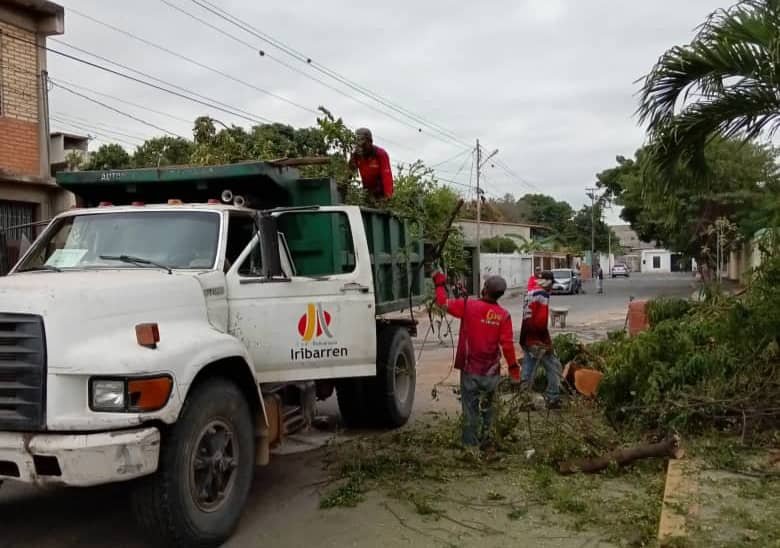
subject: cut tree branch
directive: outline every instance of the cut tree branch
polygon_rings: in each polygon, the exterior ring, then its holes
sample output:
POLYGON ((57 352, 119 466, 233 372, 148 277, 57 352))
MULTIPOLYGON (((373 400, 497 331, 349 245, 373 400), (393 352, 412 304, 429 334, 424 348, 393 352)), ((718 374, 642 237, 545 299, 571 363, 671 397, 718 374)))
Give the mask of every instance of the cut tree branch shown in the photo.
POLYGON ((578 472, 589 473, 594 473, 608 468, 613 462, 621 466, 625 466, 639 459, 655 457, 681 458, 682 454, 679 436, 673 435, 660 442, 652 444, 644 444, 616 450, 599 457, 576 459, 563 462, 559 466, 559 473, 564 474, 573 474, 578 472))

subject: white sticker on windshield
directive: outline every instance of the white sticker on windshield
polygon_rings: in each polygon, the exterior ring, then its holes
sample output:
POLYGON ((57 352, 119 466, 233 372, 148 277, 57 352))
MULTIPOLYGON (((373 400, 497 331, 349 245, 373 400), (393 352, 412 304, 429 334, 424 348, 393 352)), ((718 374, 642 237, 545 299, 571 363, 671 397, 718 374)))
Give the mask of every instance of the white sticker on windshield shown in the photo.
POLYGON ((87 249, 58 249, 54 251, 45 264, 51 266, 61 268, 67 268, 76 266, 88 251, 87 249))

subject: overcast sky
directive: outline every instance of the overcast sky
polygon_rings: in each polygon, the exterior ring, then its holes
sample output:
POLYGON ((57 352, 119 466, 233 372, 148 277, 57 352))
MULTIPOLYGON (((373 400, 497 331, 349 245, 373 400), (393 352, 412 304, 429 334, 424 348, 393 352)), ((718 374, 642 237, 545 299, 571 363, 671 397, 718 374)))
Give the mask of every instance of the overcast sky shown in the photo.
MULTIPOLYGON (((430 165, 464 154, 438 166, 440 176, 468 184, 470 163, 465 147, 478 139, 522 180, 499 167, 486 167, 484 187, 491 196, 541 191, 579 206, 586 200, 583 188, 593 183, 597 172, 613 165, 616 154, 630 155, 643 141, 644 134, 635 121, 637 80, 668 47, 690 41, 695 28, 713 10, 730 5, 731 1, 699 0, 646 2, 618 0, 497 0, 455 8, 455 2, 441 0, 345 1, 287 1, 211 0, 223 9, 302 54, 457 137, 458 144, 427 127, 391 111, 392 117, 378 112, 387 109, 196 5, 193 0, 166 0, 224 30, 244 44, 207 27, 158 0, 124 2, 93 0, 60 0, 66 9, 65 35, 58 39, 249 113, 249 118, 265 118, 298 126, 315 125, 313 110, 322 104, 354 127, 366 126, 374 130, 376 144, 386 147, 394 163, 421 158, 430 165), (76 14, 70 8, 133 33, 305 107, 300 108, 155 49, 76 14), (342 90, 342 95, 311 78, 342 90)), ((83 86, 74 89, 178 135, 191 136, 191 119, 207 113, 227 124, 252 125, 248 120, 167 94, 49 53, 49 72, 53 79, 83 86), (170 115, 166 116, 116 101, 115 97, 170 115)), ((92 144, 93 148, 115 136, 130 144, 161 132, 54 87, 50 96, 54 130, 108 130, 92 144)), ((49 46, 85 58, 90 57, 53 41, 49 46)))

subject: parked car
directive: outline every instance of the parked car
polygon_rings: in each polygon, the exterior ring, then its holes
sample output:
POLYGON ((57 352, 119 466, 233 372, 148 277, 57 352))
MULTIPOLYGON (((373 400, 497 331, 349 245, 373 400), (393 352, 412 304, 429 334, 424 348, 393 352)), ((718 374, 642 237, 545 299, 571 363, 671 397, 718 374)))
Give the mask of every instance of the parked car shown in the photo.
POLYGON ((569 269, 554 269, 552 271, 554 279, 552 290, 553 293, 577 294, 581 292, 581 279, 575 270, 569 269))
POLYGON ((621 263, 616 263, 612 268, 611 273, 611 277, 614 278, 621 276, 628 278, 630 274, 629 268, 625 264, 621 263))

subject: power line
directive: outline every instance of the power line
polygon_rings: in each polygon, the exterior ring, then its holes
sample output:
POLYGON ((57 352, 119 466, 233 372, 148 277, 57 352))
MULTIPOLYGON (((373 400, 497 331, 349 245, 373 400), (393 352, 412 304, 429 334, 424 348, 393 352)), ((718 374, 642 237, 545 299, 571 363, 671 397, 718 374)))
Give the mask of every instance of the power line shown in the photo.
POLYGON ((442 161, 434 164, 428 167, 434 168, 448 163, 458 159, 463 155, 464 155, 473 151, 469 148, 458 153, 452 157, 442 161))
POLYGON ((58 119, 56 116, 50 116, 51 120, 57 125, 67 128, 70 127, 69 132, 75 133, 79 133, 83 131, 88 131, 93 134, 86 136, 90 139, 94 139, 93 135, 98 136, 102 136, 106 142, 116 142, 121 143, 127 146, 135 148, 138 144, 123 139, 108 135, 98 131, 92 130, 86 130, 79 128, 75 125, 73 123, 58 119))
POLYGON ((100 92, 90 88, 59 78, 55 78, 49 77, 49 80, 54 83, 61 82, 73 88, 79 89, 93 94, 99 96, 109 99, 162 116, 164 116, 174 120, 188 124, 192 124, 193 121, 167 113, 163 111, 156 110, 144 105, 130 101, 124 99, 110 94, 100 92))
MULTIPOLYGON (((234 35, 206 20, 174 4, 168 0, 159 0, 164 4, 190 18, 234 41, 245 46, 263 58, 267 58, 280 65, 347 98, 356 102, 380 114, 390 118, 397 122, 418 132, 422 131, 418 126, 414 125, 383 110, 368 102, 349 94, 343 90, 328 83, 264 51, 259 49, 253 44, 234 35)), ((450 141, 444 140, 434 135, 434 137, 447 144, 452 145, 450 141)), ((231 23, 233 22, 221 17, 231 23)), ((404 149, 408 147, 402 145, 404 149)))
POLYGON ((70 48, 82 53, 140 75, 159 83, 192 95, 193 97, 142 80, 109 68, 48 47, 44 48, 49 51, 115 74, 157 89, 204 105, 247 120, 254 123, 262 122, 273 123, 270 119, 252 113, 212 98, 205 96, 181 86, 174 84, 105 57, 57 39, 50 39, 54 42, 70 48))
MULTIPOLYGON (((249 47, 255 52, 259 53, 261 57, 266 57, 279 64, 344 96, 400 123, 415 130, 419 133, 423 131, 421 127, 412 124, 384 110, 376 108, 375 106, 321 80, 273 56, 262 50, 258 50, 255 46, 237 38, 216 26, 173 4, 168 0, 160 0, 165 4, 180 12, 229 37, 249 47)), ((191 0, 197 5, 214 15, 265 42, 270 43, 267 37, 260 31, 228 13, 222 9, 209 3, 205 5, 199 2, 191 0)), ((440 134, 433 133, 431 136, 450 145, 454 143, 463 146, 462 141, 447 135, 438 130, 434 130, 440 134)), ((351 83, 343 79, 335 78, 338 82, 365 95, 351 83)), ((318 67, 313 67, 318 71, 332 78, 334 77, 318 67)), ((392 110, 399 111, 391 105, 384 105, 392 110)), ((294 58, 302 60, 293 53, 294 58)), ((290 55, 289 51, 284 53, 290 55)))
POLYGON ((205 101, 198 99, 121 72, 111 68, 50 47, 41 45, 17 36, 7 35, 7 37, 21 42, 26 43, 55 54, 100 70, 170 94, 226 113, 256 123, 261 120, 270 124, 270 120, 249 113, 253 118, 228 110, 231 106, 190 91, 147 74, 82 49, 54 39, 51 40, 62 44, 97 58, 160 82, 186 91, 197 97, 205 97, 205 101), (221 104, 229 108, 217 106, 221 104), (205 102, 211 101, 217 104, 205 102))
POLYGON ((95 99, 75 90, 69 88, 60 84, 55 84, 56 87, 74 95, 101 106, 116 113, 136 121, 140 123, 172 136, 176 137, 187 138, 175 133, 131 114, 125 112, 119 109, 95 99))
POLYGON ((147 139, 141 136, 119 131, 98 122, 91 122, 85 119, 62 113, 58 112, 50 114, 51 119, 57 118, 62 120, 69 124, 77 127, 81 126, 89 130, 101 131, 136 140, 143 142, 147 139))
POLYGON ((369 89, 351 80, 339 73, 314 60, 308 56, 246 22, 240 18, 233 15, 223 8, 216 6, 208 0, 191 0, 191 2, 246 31, 290 56, 363 95, 394 111, 431 129, 450 139, 463 145, 468 146, 449 130, 431 122, 369 89))
POLYGON ((116 32, 123 34, 137 41, 164 52, 233 81, 259 92, 270 96, 312 114, 319 115, 318 111, 307 107, 288 98, 265 89, 204 63, 139 36, 133 33, 103 21, 81 12, 73 8, 69 8, 69 11, 77 15, 116 32))
POLYGON ((537 191, 542 192, 537 185, 532 182, 525 179, 519 175, 502 161, 500 159, 496 159, 493 164, 501 169, 506 173, 512 177, 516 179, 527 187, 537 191))

